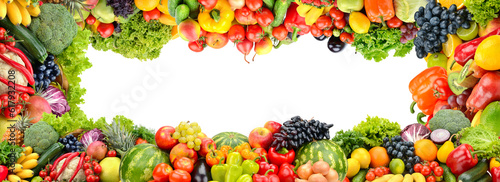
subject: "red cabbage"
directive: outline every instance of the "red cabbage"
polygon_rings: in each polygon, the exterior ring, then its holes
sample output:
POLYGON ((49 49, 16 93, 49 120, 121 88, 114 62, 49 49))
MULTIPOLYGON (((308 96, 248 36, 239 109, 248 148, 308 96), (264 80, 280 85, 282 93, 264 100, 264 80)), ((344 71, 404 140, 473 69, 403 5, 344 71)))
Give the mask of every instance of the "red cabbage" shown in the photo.
POLYGON ((49 84, 48 88, 43 91, 40 96, 47 100, 51 108, 53 114, 57 115, 59 117, 70 110, 70 107, 63 92, 59 89, 49 84))
POLYGON ((408 141, 415 142, 422 139, 427 139, 430 137, 431 131, 424 125, 417 123, 413 124, 411 124, 407 126, 402 130, 400 134, 402 138, 404 141, 408 141))
POLYGON ((102 141, 104 139, 104 135, 101 130, 100 130, 96 128, 94 129, 89 131, 83 134, 80 140, 84 147, 85 148, 93 142, 96 141, 102 141))

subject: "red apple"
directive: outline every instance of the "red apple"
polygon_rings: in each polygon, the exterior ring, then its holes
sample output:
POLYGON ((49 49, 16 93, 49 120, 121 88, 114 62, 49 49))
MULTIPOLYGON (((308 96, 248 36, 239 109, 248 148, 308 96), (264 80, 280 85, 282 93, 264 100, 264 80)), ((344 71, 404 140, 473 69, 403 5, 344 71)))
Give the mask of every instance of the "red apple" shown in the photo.
POLYGON ((170 161, 173 165, 174 164, 176 159, 178 159, 182 157, 186 157, 190 159, 194 163, 192 164, 196 163, 196 162, 198 158, 197 152, 193 149, 188 148, 186 143, 180 143, 176 145, 175 145, 170 152, 170 161))
POLYGON ((26 114, 30 113, 29 114, 29 117, 34 119, 29 122, 31 123, 37 123, 42 117, 43 113, 52 113, 52 111, 50 105, 47 100, 42 97, 33 95, 35 96, 31 96, 29 102, 26 106, 26 114))
POLYGON ((171 150, 178 142, 178 140, 173 138, 172 135, 175 131, 175 128, 171 126, 163 126, 156 132, 155 137, 155 141, 159 148, 165 150, 171 150))
POLYGON ((500 17, 498 18, 496 18, 488 22, 488 23, 485 27, 481 26, 479 26, 479 29, 478 34, 480 37, 484 36, 493 31, 499 28, 500 28, 500 17))
POLYGON ((265 123, 264 128, 268 129, 270 132, 274 134, 275 133, 281 132, 280 131, 280 129, 282 125, 280 123, 273 121, 269 121, 265 123))
POLYGON ((208 138, 205 138, 201 139, 202 143, 201 142, 200 150, 198 152, 200 156, 205 157, 211 150, 216 149, 216 145, 214 141, 210 138, 206 137, 208 138))
MULTIPOLYGON (((86 8, 91 9, 95 8, 97 4, 99 1, 100 0, 87 0, 83 3, 85 4, 89 7, 86 8)), ((85 11, 84 9, 83 11, 85 11)))
POLYGON ((252 148, 263 148, 267 150, 271 144, 273 140, 273 134, 269 129, 261 127, 257 127, 250 132, 249 137, 249 144, 250 144, 252 148))
POLYGON ((207 138, 207 135, 205 133, 201 132, 197 134, 197 138, 202 139, 207 138))

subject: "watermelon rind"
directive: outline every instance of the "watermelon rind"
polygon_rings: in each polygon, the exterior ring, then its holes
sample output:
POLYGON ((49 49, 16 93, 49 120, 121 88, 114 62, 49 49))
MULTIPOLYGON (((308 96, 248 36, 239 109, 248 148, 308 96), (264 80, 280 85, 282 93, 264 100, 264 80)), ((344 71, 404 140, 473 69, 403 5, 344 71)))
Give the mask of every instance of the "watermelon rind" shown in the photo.
POLYGON ((121 182, 145 182, 153 180, 153 171, 157 164, 162 163, 166 163, 171 165, 169 158, 169 154, 156 146, 156 145, 146 143, 137 145, 128 150, 126 154, 122 158, 120 164, 120 170, 119 168, 120 178, 121 182))
POLYGON ((344 152, 340 146, 330 140, 319 140, 317 141, 309 142, 299 148, 300 149, 296 152, 295 161, 295 167, 297 168, 301 165, 306 163, 310 160, 313 163, 322 160, 329 163, 330 167, 337 171, 339 176, 339 180, 342 181, 346 177, 347 173, 348 165, 346 156, 344 152))
POLYGON ((213 137, 212 138, 216 144, 217 147, 219 148, 225 145, 231 146, 233 148, 243 143, 248 142, 248 137, 240 133, 234 132, 222 132, 218 134, 217 134, 213 137))

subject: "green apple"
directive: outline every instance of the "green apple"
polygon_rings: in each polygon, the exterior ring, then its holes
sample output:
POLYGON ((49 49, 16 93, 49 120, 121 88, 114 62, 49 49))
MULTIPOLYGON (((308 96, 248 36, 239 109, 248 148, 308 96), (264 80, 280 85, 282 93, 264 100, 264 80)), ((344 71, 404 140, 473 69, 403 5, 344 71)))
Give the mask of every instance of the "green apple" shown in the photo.
POLYGON ((90 11, 87 11, 82 9, 81 11, 83 18, 83 21, 82 19, 82 18, 78 12, 76 11, 73 12, 73 17, 75 20, 75 22, 80 22, 84 21, 90 14, 90 11))
POLYGON ((111 23, 115 21, 115 15, 111 6, 107 6, 106 4, 106 0, 100 0, 97 4, 95 8, 91 10, 92 15, 100 22, 103 23, 111 23))
POLYGON ((349 13, 359 11, 362 9, 363 9, 364 1, 362 0, 337 0, 337 4, 339 9, 340 10, 346 13, 349 13))

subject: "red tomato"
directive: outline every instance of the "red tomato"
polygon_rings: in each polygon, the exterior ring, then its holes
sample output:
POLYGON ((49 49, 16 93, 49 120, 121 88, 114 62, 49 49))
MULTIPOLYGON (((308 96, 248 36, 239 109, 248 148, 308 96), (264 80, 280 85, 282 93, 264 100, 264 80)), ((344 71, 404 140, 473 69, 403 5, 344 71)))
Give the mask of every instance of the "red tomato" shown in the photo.
POLYGON ((155 181, 168 181, 169 177, 173 170, 173 168, 169 165, 165 163, 161 163, 155 166, 153 173, 153 177, 155 181))
POLYGON ((6 166, 1 165, 0 168, 0 179, 4 179, 8 176, 9 170, 6 166))
MULTIPOLYGON (((47 172, 44 170, 43 170, 39 172, 39 175, 42 179, 46 177, 47 176, 47 172)), ((4 179, 6 178, 1 178, 4 179)))
POLYGON ((143 16, 147 23, 148 22, 151 20, 158 20, 160 18, 161 14, 161 12, 156 8, 150 11, 143 11, 143 16))
POLYGON ((391 172, 389 168, 387 167, 383 167, 385 175, 386 174, 390 174, 391 172))
POLYGON ((55 179, 55 178, 57 174, 57 172, 56 171, 52 171, 52 173, 51 171, 49 176, 51 179, 55 179))
POLYGON ((90 169, 91 165, 90 163, 84 163, 83 168, 85 170, 90 169))
POLYGON ((404 23, 396 16, 394 16, 394 17, 388 20, 387 21, 387 26, 390 28, 398 28, 404 23))
POLYGON ((372 172, 376 171, 375 170, 374 168, 371 168, 367 171, 372 172))
POLYGON ((341 41, 346 43, 351 44, 355 41, 354 40, 351 34, 347 33, 348 32, 343 32, 342 34, 341 32, 340 39, 341 41))
MULTIPOLYGON (((47 181, 51 182, 52 180, 53 179, 49 176, 47 176, 43 179, 46 181, 47 181)), ((41 1, 40 0, 40 2, 41 2, 41 1)))
POLYGON ((216 5, 217 4, 217 0, 198 0, 199 3, 203 6, 205 10, 209 10, 213 9, 216 5))
POLYGON ((92 25, 96 22, 96 18, 91 14, 87 17, 86 22, 87 24, 92 25))
POLYGON ((102 167, 100 165, 96 165, 96 167, 95 165, 93 169, 94 173, 99 174, 102 172, 102 167))
POLYGON ((228 38, 227 33, 221 34, 212 32, 208 32, 205 40, 207 45, 215 49, 219 49, 225 46, 228 42, 228 38))
POLYGON ((345 179, 341 182, 350 182, 350 181, 346 176, 345 179))
POLYGON ((207 33, 204 29, 200 27, 200 38, 203 37, 205 37, 207 33))
POLYGON ((94 175, 90 175, 86 177, 86 181, 89 182, 95 182, 95 176, 94 175))
POLYGON ((330 29, 326 30, 324 30, 323 33, 326 37, 331 37, 333 35, 333 31, 330 29))
POLYGON ((108 157, 116 157, 116 151, 114 150, 109 150, 107 153, 108 157))
POLYGON ((430 162, 429 167, 432 169, 430 170, 434 170, 436 166, 437 168, 439 165, 439 163, 435 161, 431 161, 433 162, 430 162))
POLYGON ((7 51, 5 44, 1 43, 0 44, 0 53, 3 54, 7 51))
POLYGON ((435 167, 433 171, 435 176, 440 177, 443 175, 444 171, 442 167, 440 166, 436 166, 438 167, 435 167))
POLYGON ((235 24, 229 29, 228 34, 228 38, 231 42, 236 43, 237 43, 244 40, 245 38, 245 30, 243 26, 239 24, 235 24))
POLYGON ((89 156, 85 156, 84 159, 85 162, 87 162, 92 158, 89 156))
POLYGON ((8 107, 4 109, 3 112, 4 116, 8 119, 13 119, 17 114, 16 115, 16 111, 15 107, 8 107))
POLYGON ((84 173, 85 173, 85 176, 93 175, 94 173, 95 172, 91 170, 93 169, 86 169, 84 173))
POLYGON ((335 19, 334 24, 337 29, 343 29, 346 25, 346 21, 345 19, 341 19, 340 20, 336 20, 335 19))
POLYGON ((248 7, 245 6, 240 9, 236 9, 234 13, 235 18, 237 21, 239 23, 243 25, 252 25, 257 23, 257 20, 255 16, 255 12, 250 10, 248 7))
POLYGON ((422 168, 423 168, 422 164, 418 163, 414 165, 414 171, 417 172, 421 172, 422 168))
POLYGON ((174 162, 174 168, 176 169, 180 169, 185 171, 189 173, 191 173, 193 171, 193 167, 194 165, 190 158, 184 157, 182 157, 178 159, 174 162))
POLYGON ((252 11, 256 11, 261 8, 263 4, 263 0, 245 0, 245 3, 248 8, 252 11))
POLYGON ((273 28, 272 32, 272 36, 275 38, 280 41, 285 40, 287 37, 288 31, 287 31, 285 26, 282 24, 278 26, 273 28))
POLYGON ((240 9, 245 6, 245 0, 228 0, 229 3, 232 9, 240 9))
POLYGON ((421 170, 421 174, 425 176, 427 176, 431 174, 431 168, 428 166, 423 166, 421 170))
POLYGON ((263 29, 258 25, 249 25, 248 27, 247 25, 246 38, 249 40, 253 42, 258 42, 263 38, 264 34, 263 29))
POLYGON ((111 23, 100 23, 97 28, 97 30, 101 36, 101 37, 106 38, 110 37, 113 34, 114 30, 114 25, 111 23))
POLYGON ((321 37, 319 36, 323 35, 323 31, 322 30, 318 28, 316 24, 313 24, 311 27, 311 35, 315 37, 321 37))
POLYGON ((100 180, 100 179, 99 175, 95 175, 94 178, 95 176, 95 182, 99 182, 100 180))
POLYGON ((30 98, 29 94, 25 93, 21 93, 20 96, 22 100, 28 102, 30 98))
POLYGON ((339 20, 344 18, 344 12, 341 11, 336 8, 331 8, 333 9, 330 9, 329 13, 331 17, 335 20, 339 20))
POLYGON ((10 40, 4 43, 7 45, 13 47, 15 46, 16 42, 15 43, 15 38, 11 36, 9 36, 8 35, 7 40, 10 40))
POLYGON ((135 145, 143 144, 144 143, 148 143, 147 140, 145 140, 139 137, 136 141, 135 145))
POLYGON ((367 173, 365 177, 366 177, 366 180, 371 181, 373 181, 376 177, 375 173, 371 171, 367 173))
POLYGON ((316 23, 315 23, 318 28, 322 30, 329 28, 332 24, 332 20, 329 16, 323 15, 321 15, 316 21, 316 23))
POLYGON ((191 51, 196 52, 202 52, 204 49, 204 45, 203 47, 204 42, 200 40, 196 40, 198 41, 192 41, 188 43, 188 46, 191 51))
POLYGON ((261 10, 256 12, 256 17, 257 21, 260 26, 265 27, 269 26, 274 20, 274 16, 271 10, 267 9, 269 8, 262 7, 261 10))
POLYGON ((436 180, 436 178, 435 177, 431 175, 432 176, 427 177, 426 182, 435 182, 436 180))
POLYGON ((170 182, 190 182, 191 180, 191 175, 187 172, 183 170, 177 169, 170 174, 169 179, 170 182))
POLYGON ((0 27, 0 40, 4 40, 5 39, 6 31, 3 27, 0 27))
POLYGON ((381 168, 376 168, 374 173, 375 173, 376 176, 380 177, 384 175, 385 174, 385 170, 381 168))

